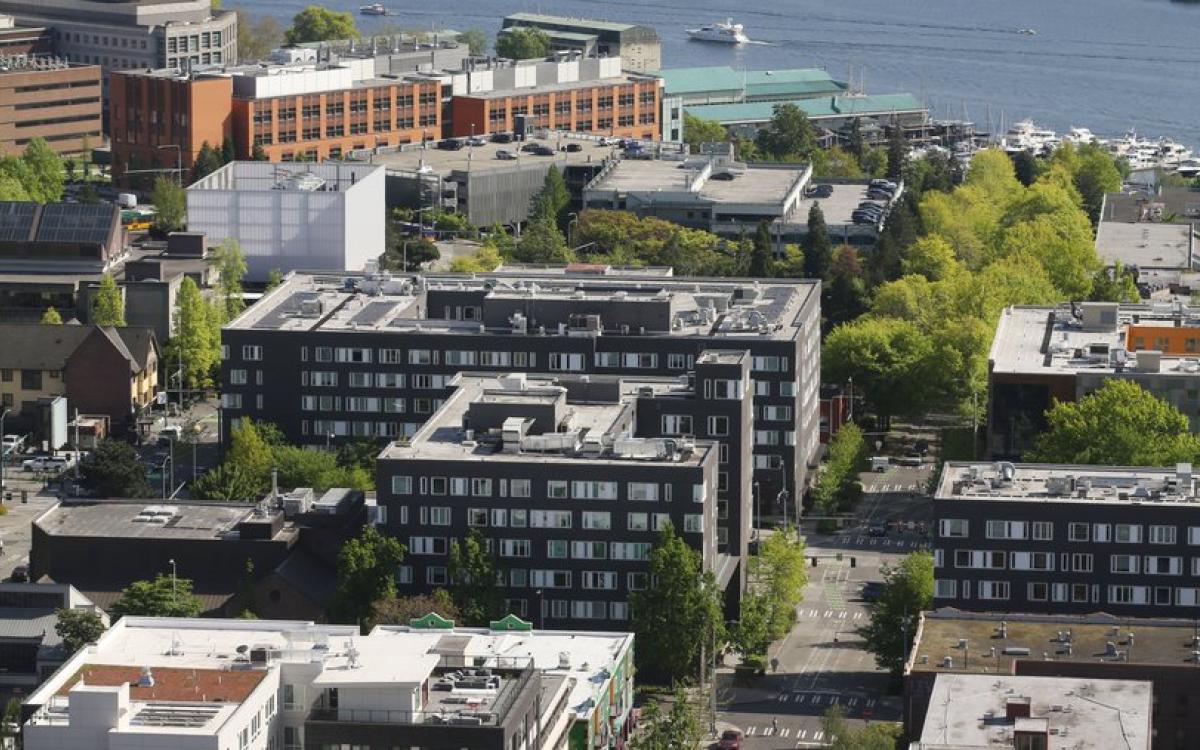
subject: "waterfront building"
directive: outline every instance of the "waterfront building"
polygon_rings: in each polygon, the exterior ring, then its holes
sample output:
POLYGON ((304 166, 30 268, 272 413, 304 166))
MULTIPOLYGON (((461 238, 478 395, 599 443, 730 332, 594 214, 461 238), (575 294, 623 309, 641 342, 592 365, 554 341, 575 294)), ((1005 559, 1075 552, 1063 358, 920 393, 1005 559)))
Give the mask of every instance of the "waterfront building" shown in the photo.
POLYGON ((1002 311, 989 356, 988 449, 993 456, 1016 457, 1029 448, 1046 426, 1045 412, 1057 401, 1073 403, 1111 379, 1131 380, 1180 409, 1191 421, 1193 431, 1200 428, 1200 312, 1179 302, 1158 304, 1074 303, 1057 306, 1014 306, 1002 311))
POLYGON ((771 121, 779 104, 790 103, 802 110, 814 125, 832 131, 838 131, 849 126, 856 120, 868 121, 870 127, 899 125, 906 134, 924 135, 929 123, 928 107, 912 94, 904 93, 878 95, 848 94, 799 99, 787 101, 771 100, 750 101, 738 103, 696 105, 682 107, 687 113, 703 119, 716 121, 729 128, 731 132, 751 135, 771 121))
POLYGON ((357 625, 324 625, 292 620, 121 618, 92 645, 79 651, 24 701, 23 740, 29 750, 138 747, 147 750, 187 748, 262 750, 270 748, 387 747, 471 748, 475 750, 528 750, 566 747, 599 750, 619 744, 628 735, 633 695, 633 634, 543 631, 510 616, 485 628, 459 628, 433 614, 404 626, 379 626, 364 636, 357 625))
POLYGON ((95 65, 74 64, 50 55, 20 53, 8 58, 0 46, 0 153, 12 155, 21 154, 33 138, 43 138, 51 148, 62 154, 77 154, 83 151, 85 142, 99 143, 102 133, 101 69, 95 65))
POLYGON ((620 57, 627 70, 639 72, 652 72, 661 68, 661 44, 656 30, 649 26, 582 18, 567 17, 525 12, 510 14, 503 21, 501 34, 510 29, 537 28, 549 36, 552 49, 558 51, 577 51, 588 57, 620 57))
POLYGON ((358 271, 383 254, 386 217, 384 168, 367 164, 334 162, 282 165, 265 162, 233 161, 187 188, 188 228, 193 232, 204 232, 211 247, 230 237, 239 242, 247 264, 247 279, 264 282, 273 270, 286 272, 298 269, 333 272, 358 271))

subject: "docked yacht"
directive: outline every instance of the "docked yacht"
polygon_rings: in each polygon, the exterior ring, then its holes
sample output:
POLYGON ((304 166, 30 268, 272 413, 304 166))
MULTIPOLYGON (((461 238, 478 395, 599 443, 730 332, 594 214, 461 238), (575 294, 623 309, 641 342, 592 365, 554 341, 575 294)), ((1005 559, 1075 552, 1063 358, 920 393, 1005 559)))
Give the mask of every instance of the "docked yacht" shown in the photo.
POLYGON ((1082 127, 1071 127, 1068 133, 1064 138, 1064 141, 1077 145, 1081 145, 1097 143, 1098 139, 1088 128, 1082 127))
POLYGON ((725 21, 707 25, 697 28, 687 30, 688 35, 694 40, 733 44, 739 44, 749 42, 749 38, 745 35, 743 26, 732 22, 728 17, 725 21))
POLYGON ((1007 152, 1014 153, 1028 151, 1036 153, 1048 153, 1058 146, 1060 141, 1055 131, 1036 126, 1031 120, 1024 120, 1016 123, 1007 131, 1002 141, 1002 146, 1007 152))

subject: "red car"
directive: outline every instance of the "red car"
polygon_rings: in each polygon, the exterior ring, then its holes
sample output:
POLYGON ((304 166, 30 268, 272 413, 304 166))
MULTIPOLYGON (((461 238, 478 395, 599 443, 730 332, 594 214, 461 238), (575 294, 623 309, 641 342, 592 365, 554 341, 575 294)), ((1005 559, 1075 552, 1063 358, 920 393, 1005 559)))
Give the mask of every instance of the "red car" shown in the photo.
POLYGON ((743 735, 741 731, 729 729, 723 732, 717 744, 718 750, 741 750, 742 746, 743 735))

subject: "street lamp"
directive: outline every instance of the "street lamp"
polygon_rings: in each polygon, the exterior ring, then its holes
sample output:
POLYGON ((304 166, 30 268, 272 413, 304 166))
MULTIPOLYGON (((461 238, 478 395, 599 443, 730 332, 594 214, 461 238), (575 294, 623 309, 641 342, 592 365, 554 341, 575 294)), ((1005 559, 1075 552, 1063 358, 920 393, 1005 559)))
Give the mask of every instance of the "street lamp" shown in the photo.
POLYGON ((331 432, 325 434, 326 442, 325 446, 327 451, 331 449, 331 441, 334 436, 335 435, 331 432))
POLYGON ((574 228, 578 226, 579 218, 578 213, 573 212, 568 214, 569 220, 567 228, 568 236, 568 247, 574 247, 574 228))
POLYGON ((177 184, 182 185, 182 149, 180 145, 176 144, 164 144, 156 147, 156 150, 172 149, 170 148, 176 149, 176 170, 177 184))
POLYGON ((538 617, 538 629, 540 630, 544 628, 543 594, 543 590, 539 588, 535 592, 537 597, 538 603, 537 613, 538 617))
POLYGON ((754 481, 753 486, 754 516, 754 526, 752 538, 758 539, 759 535, 759 528, 761 524, 760 509, 760 485, 758 481, 754 481))
POLYGON ((177 593, 176 595, 177 587, 177 568, 175 559, 172 558, 168 561, 171 567, 172 589, 172 605, 176 605, 177 593))

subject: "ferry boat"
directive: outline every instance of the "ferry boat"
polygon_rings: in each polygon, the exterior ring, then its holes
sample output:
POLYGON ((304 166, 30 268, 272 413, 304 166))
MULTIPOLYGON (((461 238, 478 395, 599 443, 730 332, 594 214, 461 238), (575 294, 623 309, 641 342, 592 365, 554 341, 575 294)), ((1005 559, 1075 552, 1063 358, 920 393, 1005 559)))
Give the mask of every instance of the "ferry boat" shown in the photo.
POLYGON ((359 11, 361 15, 380 16, 386 16, 390 14, 388 10, 381 2, 372 4, 360 6, 359 11))
POLYGON ((745 35, 743 26, 732 22, 728 17, 725 21, 707 25, 697 28, 687 30, 688 35, 694 40, 733 44, 739 44, 749 42, 749 38, 745 35))

